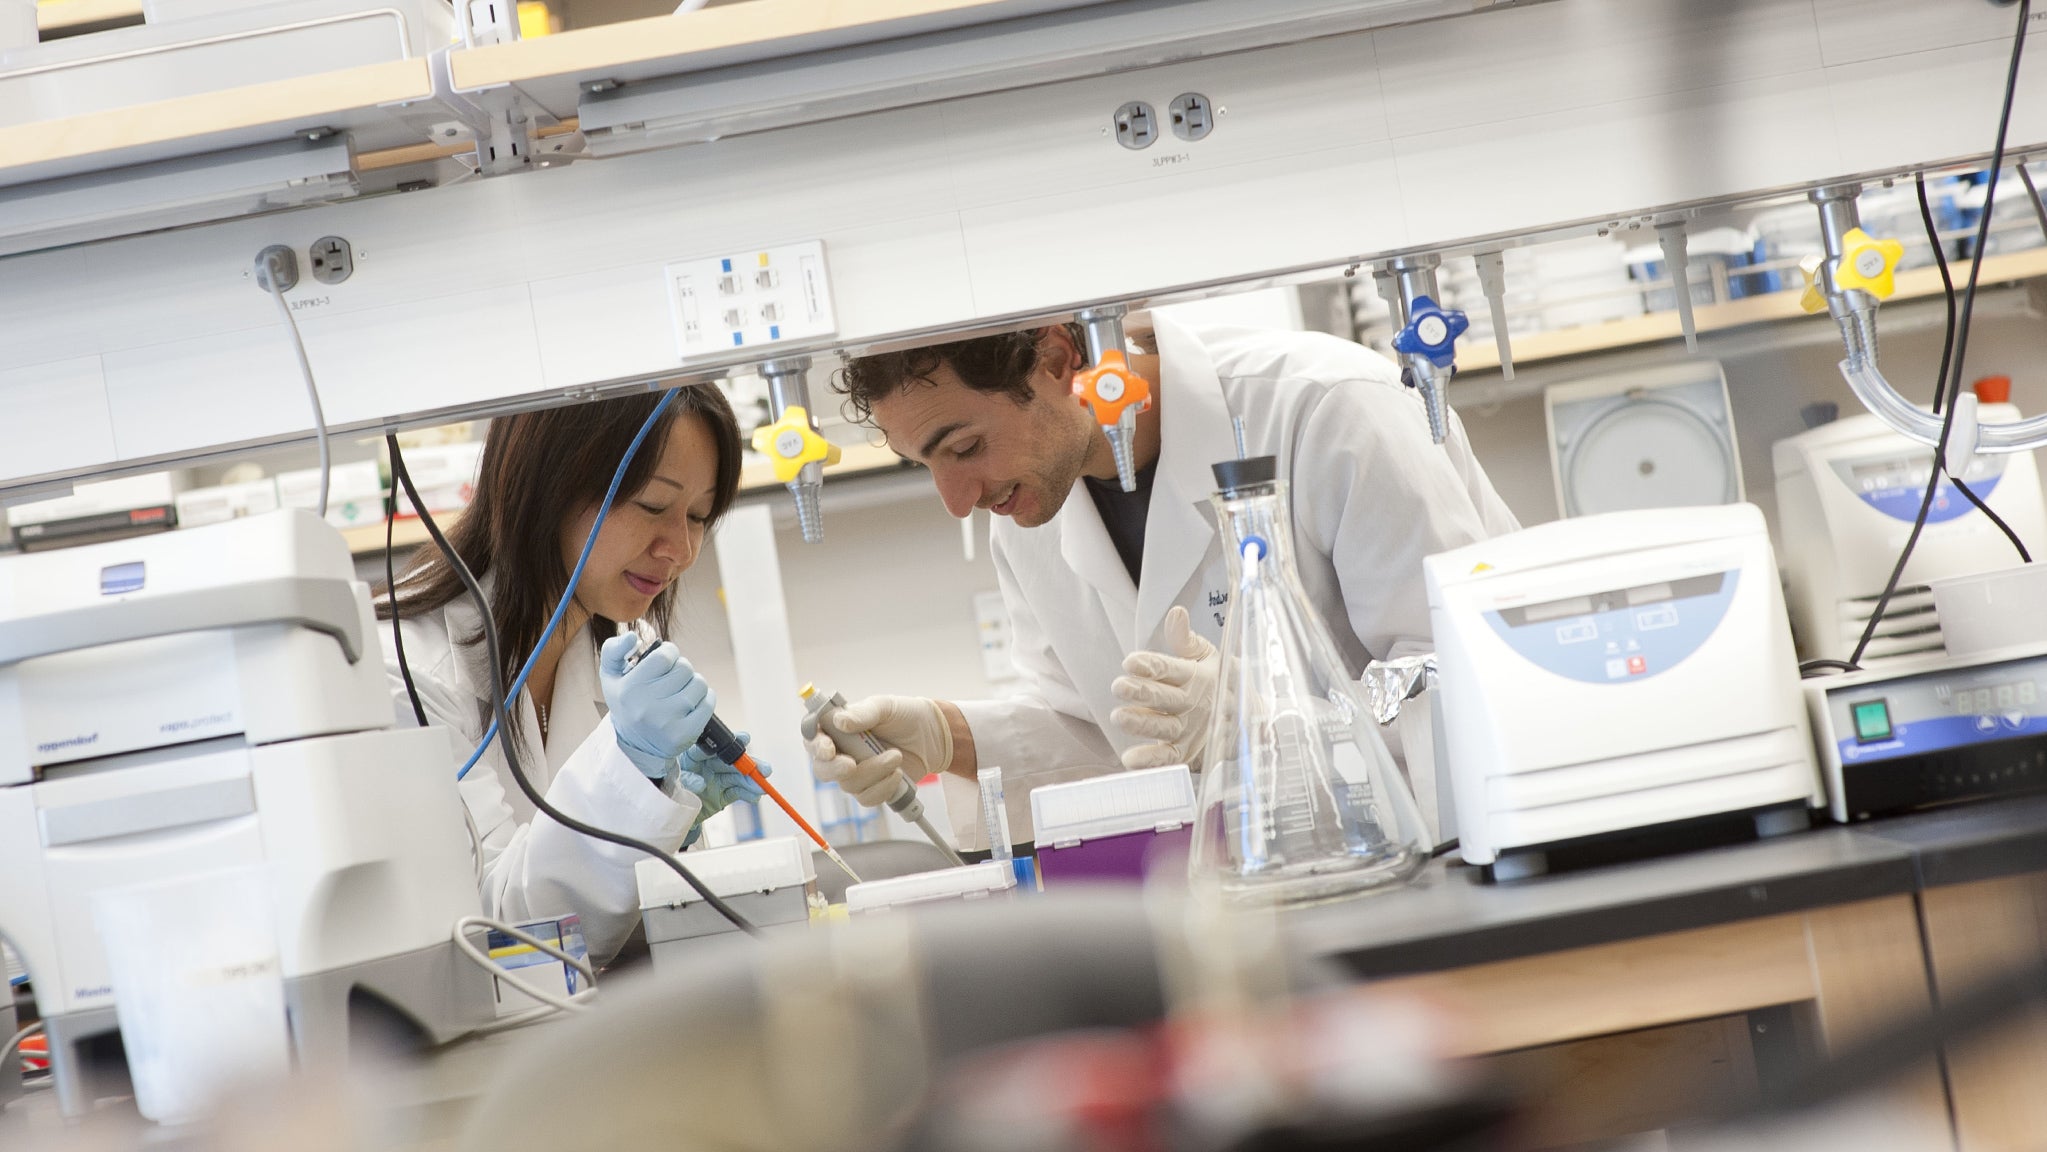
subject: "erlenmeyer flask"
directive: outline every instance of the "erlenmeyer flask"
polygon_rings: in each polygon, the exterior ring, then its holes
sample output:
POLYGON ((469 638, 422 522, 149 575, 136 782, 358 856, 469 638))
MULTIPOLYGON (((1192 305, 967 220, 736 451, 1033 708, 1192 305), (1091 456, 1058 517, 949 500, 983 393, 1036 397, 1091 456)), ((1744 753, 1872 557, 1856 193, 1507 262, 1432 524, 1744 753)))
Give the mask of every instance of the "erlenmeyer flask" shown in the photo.
POLYGON ((1218 528, 1228 552, 1233 593, 1223 638, 1218 694, 1205 747, 1200 809, 1190 861, 1193 883, 1214 883, 1232 900, 1257 903, 1303 903, 1333 899, 1411 879, 1428 861, 1428 841, 1418 808, 1329 632, 1310 604, 1295 566, 1285 485, 1277 480, 1273 456, 1216 463, 1218 528))

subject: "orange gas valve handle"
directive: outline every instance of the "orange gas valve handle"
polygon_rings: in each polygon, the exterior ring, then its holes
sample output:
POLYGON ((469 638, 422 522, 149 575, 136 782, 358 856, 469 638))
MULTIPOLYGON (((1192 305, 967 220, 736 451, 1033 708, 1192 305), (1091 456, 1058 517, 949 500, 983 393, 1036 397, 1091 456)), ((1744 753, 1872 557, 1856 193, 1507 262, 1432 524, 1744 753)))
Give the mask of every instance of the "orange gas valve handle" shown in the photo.
POLYGON ((1113 427, 1119 423, 1126 409, 1134 406, 1137 413, 1149 410, 1152 398, 1150 382, 1129 367, 1124 353, 1118 349, 1104 352, 1098 365, 1075 374, 1072 388, 1073 394, 1087 405, 1100 425, 1113 427))

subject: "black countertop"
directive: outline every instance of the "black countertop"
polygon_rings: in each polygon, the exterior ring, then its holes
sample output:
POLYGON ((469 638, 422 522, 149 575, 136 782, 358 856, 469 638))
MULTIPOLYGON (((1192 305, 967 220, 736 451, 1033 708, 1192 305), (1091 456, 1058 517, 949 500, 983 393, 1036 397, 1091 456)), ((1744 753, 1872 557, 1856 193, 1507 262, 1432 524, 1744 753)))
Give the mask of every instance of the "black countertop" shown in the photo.
POLYGON ((1431 971, 1623 940, 2047 869, 2047 796, 1967 806, 1844 827, 1830 825, 1769 840, 1493 885, 1482 883, 1478 870, 1446 859, 1437 861, 1411 887, 1286 914, 1286 929, 1298 948, 1340 963, 1355 976, 1368 978, 1431 971))
POLYGON ((1920 888, 1932 888, 2047 870, 2047 797, 2030 797, 1985 804, 1967 805, 1859 825, 1857 831, 1913 852, 1920 888))

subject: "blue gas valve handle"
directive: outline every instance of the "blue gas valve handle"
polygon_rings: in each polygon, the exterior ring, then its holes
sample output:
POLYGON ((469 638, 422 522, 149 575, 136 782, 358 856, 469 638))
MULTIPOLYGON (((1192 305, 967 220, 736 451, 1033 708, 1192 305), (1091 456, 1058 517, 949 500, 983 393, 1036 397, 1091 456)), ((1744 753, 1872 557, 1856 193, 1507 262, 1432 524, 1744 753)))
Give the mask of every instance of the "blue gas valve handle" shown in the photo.
POLYGON ((1440 368, 1448 368, 1454 365, 1456 339, 1469 328, 1469 318, 1463 311, 1442 309, 1430 296, 1422 295, 1414 298, 1410 307, 1411 321, 1394 336, 1393 347, 1400 353, 1424 357, 1440 368))

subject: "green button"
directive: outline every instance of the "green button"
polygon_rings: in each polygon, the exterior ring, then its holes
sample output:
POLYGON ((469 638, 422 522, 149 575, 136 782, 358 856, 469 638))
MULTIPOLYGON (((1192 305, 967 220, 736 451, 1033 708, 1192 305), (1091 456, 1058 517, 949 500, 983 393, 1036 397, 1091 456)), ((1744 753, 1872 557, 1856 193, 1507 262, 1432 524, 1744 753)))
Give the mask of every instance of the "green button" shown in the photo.
POLYGON ((1892 735, 1892 727, 1886 700, 1877 700, 1851 705, 1851 711, 1858 741, 1864 743, 1888 740, 1892 735))

